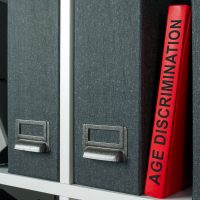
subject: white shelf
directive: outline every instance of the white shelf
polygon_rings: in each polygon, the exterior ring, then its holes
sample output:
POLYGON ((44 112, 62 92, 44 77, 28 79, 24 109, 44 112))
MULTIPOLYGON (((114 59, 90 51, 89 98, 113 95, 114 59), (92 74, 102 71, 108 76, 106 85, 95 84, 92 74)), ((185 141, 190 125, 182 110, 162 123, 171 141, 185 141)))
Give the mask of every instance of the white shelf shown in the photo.
MULTIPOLYGON (((82 200, 94 200, 122 200, 151 199, 151 198, 143 196, 137 196, 114 192, 86 187, 77 185, 69 185, 61 183, 33 178, 22 176, 12 174, 8 173, 8 170, 5 166, 4 168, 0 168, 0 184, 15 187, 20 188, 46 193, 60 196, 70 198, 82 200)), ((174 200, 192 200, 191 193, 191 189, 188 189, 184 191, 179 193, 172 197, 171 197, 167 199, 174 200)))

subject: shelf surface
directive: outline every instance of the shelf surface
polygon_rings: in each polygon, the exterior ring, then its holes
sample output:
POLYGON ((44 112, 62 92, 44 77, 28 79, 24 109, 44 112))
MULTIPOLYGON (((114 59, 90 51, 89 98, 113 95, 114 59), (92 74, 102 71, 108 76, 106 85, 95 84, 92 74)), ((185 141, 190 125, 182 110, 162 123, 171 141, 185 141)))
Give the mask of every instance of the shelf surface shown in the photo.
MULTIPOLYGON (((8 173, 8 168, 6 167, 1 167, 0 170, 0 184, 14 187, 26 189, 40 192, 45 193, 61 196, 75 199, 84 200, 97 200, 134 200, 139 199, 144 200, 151 199, 151 198, 144 196, 135 196, 121 193, 108 191, 106 190, 96 189, 83 186, 75 185, 70 185, 64 184, 57 182, 43 180, 34 178, 17 175, 12 174, 8 173)), ((192 194, 191 189, 187 189, 187 190, 181 192, 167 199, 172 200, 192 200, 192 194)))

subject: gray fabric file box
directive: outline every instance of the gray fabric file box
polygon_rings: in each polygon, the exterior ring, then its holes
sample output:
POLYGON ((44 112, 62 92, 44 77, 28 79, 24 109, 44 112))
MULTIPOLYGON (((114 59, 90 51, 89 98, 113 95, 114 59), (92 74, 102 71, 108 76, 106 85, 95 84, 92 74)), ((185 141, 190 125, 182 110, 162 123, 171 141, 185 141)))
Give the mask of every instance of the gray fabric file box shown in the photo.
POLYGON ((193 93, 192 98, 193 96, 193 200, 199 200, 200 194, 200 88, 200 52, 200 39, 199 41, 200 33, 200 22, 199 24, 200 18, 200 2, 197 0, 192 0, 193 11, 192 12, 193 14, 192 19, 193 17, 192 30, 192 55, 193 69, 192 67, 193 73, 192 72, 193 78, 193 87, 192 89, 193 93))
POLYGON ((8 5, 8 112, 9 156, 9 172, 29 176, 56 181, 59 181, 59 83, 59 16, 60 4, 59 0, 9 0, 8 5))
POLYGON ((74 0, 74 93, 74 169, 74 183, 94 187, 132 194, 142 194, 143 192, 146 175, 149 148, 151 138, 158 84, 159 74, 162 57, 162 51, 164 39, 165 23, 168 5, 175 1, 162 1, 152 0, 148 1, 136 0, 74 0))

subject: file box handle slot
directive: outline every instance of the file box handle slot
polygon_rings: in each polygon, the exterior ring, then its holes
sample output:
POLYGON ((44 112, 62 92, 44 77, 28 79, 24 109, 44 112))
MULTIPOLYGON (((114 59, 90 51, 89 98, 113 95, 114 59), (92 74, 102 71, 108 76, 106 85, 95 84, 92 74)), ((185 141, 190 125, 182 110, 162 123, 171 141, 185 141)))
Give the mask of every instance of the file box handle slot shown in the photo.
POLYGON ((128 159, 127 152, 128 154, 127 145, 127 140, 128 142, 127 136, 128 136, 126 127, 118 126, 99 125, 87 124, 83 124, 83 142, 82 140, 83 146, 83 158, 111 162, 124 162, 128 159), (104 132, 109 135, 109 131, 118 133, 117 135, 119 138, 119 143, 111 143, 103 142, 91 141, 89 140, 89 136, 90 130, 96 130, 104 132))
POLYGON ((49 122, 43 121, 25 120, 17 119, 16 121, 15 128, 16 140, 14 148, 16 150, 32 152, 39 153, 46 153, 50 151, 49 146, 49 122), (26 125, 31 127, 38 126, 36 127, 41 126, 43 131, 43 135, 37 136, 30 134, 32 133, 28 133, 26 134, 22 133, 22 125, 26 125))

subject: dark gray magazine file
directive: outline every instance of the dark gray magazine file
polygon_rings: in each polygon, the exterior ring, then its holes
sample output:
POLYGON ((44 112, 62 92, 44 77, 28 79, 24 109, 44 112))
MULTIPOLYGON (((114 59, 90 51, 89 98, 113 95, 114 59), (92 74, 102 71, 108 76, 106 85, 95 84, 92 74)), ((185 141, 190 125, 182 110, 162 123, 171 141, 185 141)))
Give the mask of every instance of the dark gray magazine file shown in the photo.
POLYGON ((59 0, 9 0, 8 5, 8 119, 9 151, 9 172, 29 176, 57 181, 59 180, 59 83, 59 26, 60 4, 59 0))
POLYGON ((192 50, 193 74, 192 72, 193 78, 193 89, 192 87, 193 95, 193 200, 199 200, 200 194, 200 39, 199 41, 200 33, 200 1, 196 0, 192 0, 192 4, 193 8, 192 12, 193 14, 192 19, 193 17, 192 30, 192 41, 193 39, 192 46, 192 50))
POLYGON ((74 183, 77 184, 134 194, 142 194, 145 182, 149 148, 150 145, 160 68, 162 57, 163 45, 165 29, 165 23, 168 5, 177 1, 137 0, 74 0, 74 82, 74 118, 74 183))

